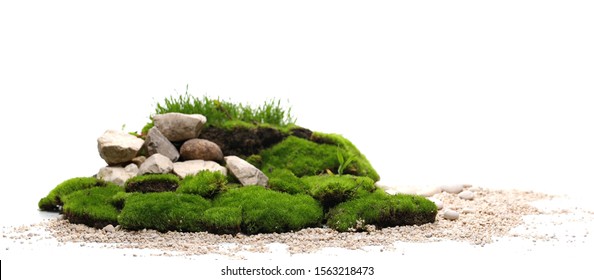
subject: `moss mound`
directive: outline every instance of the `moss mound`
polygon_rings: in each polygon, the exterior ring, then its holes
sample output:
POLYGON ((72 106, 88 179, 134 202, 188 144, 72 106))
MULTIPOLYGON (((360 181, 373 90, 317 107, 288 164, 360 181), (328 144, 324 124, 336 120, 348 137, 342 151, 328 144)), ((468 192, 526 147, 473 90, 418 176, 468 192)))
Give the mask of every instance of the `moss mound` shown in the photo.
POLYGON ((206 230, 211 233, 220 234, 235 234, 241 232, 242 214, 242 209, 238 207, 213 207, 206 210, 203 215, 203 223, 206 230))
POLYGON ((336 175, 325 175, 321 176, 310 176, 302 177, 301 180, 307 185, 309 194, 316 199, 321 202, 325 209, 328 209, 338 204, 352 199, 356 197, 365 195, 376 190, 373 180, 367 177, 361 177, 349 175, 344 175, 340 176, 336 175))
POLYGON ((222 191, 225 187, 227 183, 227 177, 220 172, 214 172, 205 170, 197 173, 197 174, 186 176, 181 182, 177 192, 182 193, 199 195, 206 198, 211 198, 222 191))
POLYGON ((66 180, 59 184, 52 190, 50 191, 48 195, 40 200, 38 204, 39 209, 46 211, 51 211, 55 212, 59 211, 63 205, 63 198, 69 194, 76 191, 81 190, 97 187, 105 186, 107 182, 91 177, 77 177, 66 180))
POLYGON ((112 197, 118 193, 123 192, 123 188, 110 184, 109 186, 103 187, 94 187, 73 192, 63 198, 64 202, 63 211, 64 216, 72 223, 84 224, 93 227, 101 228, 109 224, 116 225, 119 212, 117 208, 111 203, 112 197))
POLYGON ((316 137, 317 140, 324 139, 325 142, 316 142, 292 136, 288 137, 280 143, 268 149, 262 151, 261 156, 262 166, 263 170, 288 169, 298 177, 319 175, 327 173, 340 174, 339 170, 343 170, 345 174, 349 174, 368 177, 375 181, 379 180, 379 177, 364 156, 347 140, 338 135, 324 135, 325 138, 316 137), (347 166, 339 160, 344 155, 352 160, 347 166))
POLYGON ((204 211, 211 207, 211 202, 199 196, 170 192, 159 192, 157 193, 135 194, 127 198, 124 206, 118 218, 118 222, 123 228, 133 230, 150 229, 154 229, 161 232, 174 231, 179 231, 196 232, 205 230, 202 224, 202 218, 204 211))
POLYGON ((178 187, 180 183, 180 178, 173 174, 146 174, 134 177, 127 180, 124 185, 126 192, 140 192, 144 193, 151 192, 158 192, 175 191, 178 187))
POLYGON ((389 195, 382 191, 377 191, 371 194, 342 203, 329 211, 327 225, 332 228, 340 232, 363 230, 368 225, 373 225, 380 228, 407 225, 418 225, 434 222, 437 214, 437 206, 432 202, 422 196, 400 194, 396 195, 389 195))
POLYGON ((286 169, 276 169, 268 175, 269 179, 268 186, 271 190, 292 194, 306 194, 307 190, 305 183, 299 178, 293 174, 290 170, 286 169))
POLYGON ((231 190, 222 194, 214 200, 213 205, 219 207, 232 207, 241 209, 242 213, 241 231, 248 234, 265 233, 278 233, 299 230, 303 228, 319 226, 321 224, 323 216, 323 210, 320 204, 310 196, 306 195, 292 195, 278 192, 266 189, 260 186, 249 186, 231 190))

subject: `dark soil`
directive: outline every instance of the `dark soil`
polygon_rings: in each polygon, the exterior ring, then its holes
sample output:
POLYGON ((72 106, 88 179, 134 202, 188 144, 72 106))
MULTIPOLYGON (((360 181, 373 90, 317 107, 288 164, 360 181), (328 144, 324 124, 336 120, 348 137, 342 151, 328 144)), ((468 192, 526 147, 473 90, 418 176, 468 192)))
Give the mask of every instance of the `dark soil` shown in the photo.
POLYGON ((251 155, 258 154, 264 149, 268 148, 280 142, 290 135, 308 139, 313 134, 310 130, 303 128, 294 128, 289 134, 283 133, 275 128, 265 127, 251 128, 239 127, 232 129, 228 129, 216 127, 206 127, 201 133, 199 137, 216 143, 221 149, 225 156, 233 155, 245 158, 251 155))

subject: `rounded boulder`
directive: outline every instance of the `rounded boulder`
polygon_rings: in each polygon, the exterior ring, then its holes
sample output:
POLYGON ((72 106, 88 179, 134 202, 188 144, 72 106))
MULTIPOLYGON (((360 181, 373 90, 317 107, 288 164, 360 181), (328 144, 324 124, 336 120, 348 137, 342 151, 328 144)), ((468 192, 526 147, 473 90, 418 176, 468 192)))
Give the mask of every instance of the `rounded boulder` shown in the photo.
POLYGON ((217 161, 223 161, 223 154, 221 148, 215 143, 208 140, 202 139, 191 139, 183 143, 180 149, 180 155, 182 159, 187 160, 194 160, 217 161))

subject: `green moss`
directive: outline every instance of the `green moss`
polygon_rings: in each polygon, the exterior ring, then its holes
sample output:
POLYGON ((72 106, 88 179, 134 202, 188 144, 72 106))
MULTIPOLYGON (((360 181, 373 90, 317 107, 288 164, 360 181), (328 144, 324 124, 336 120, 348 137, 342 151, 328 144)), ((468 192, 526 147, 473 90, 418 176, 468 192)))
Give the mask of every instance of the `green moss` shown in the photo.
POLYGON ((178 187, 180 183, 180 178, 173 174, 146 174, 144 175, 136 176, 131 178, 126 181, 124 185, 126 192, 140 192, 144 193, 151 192, 156 192, 175 191, 178 187))
POLYGON ((235 207, 213 207, 205 211, 203 217, 203 223, 206 230, 211 233, 220 234, 235 234, 240 232, 241 228, 242 216, 242 212, 241 208, 235 207))
POLYGON ((124 207, 126 199, 131 196, 135 194, 136 193, 124 192, 118 192, 111 198, 110 203, 119 210, 120 210, 124 207))
POLYGON ((156 192, 158 193, 135 194, 127 198, 124 206, 118 218, 118 221, 122 227, 131 230, 154 229, 161 232, 172 231, 181 231, 194 232, 205 231, 202 222, 202 217, 205 210, 211 207, 211 202, 199 196, 193 195, 169 192, 156 192))
POLYGON ((188 175, 181 181, 180 186, 176 192, 199 195, 206 198, 210 198, 221 192, 225 187, 227 183, 227 177, 220 172, 213 172, 208 170, 204 170, 192 175, 188 175))
POLYGON ((325 175, 321 176, 310 176, 302 177, 301 179, 307 186, 309 194, 316 199, 321 202, 325 209, 328 209, 340 203, 354 198, 360 196, 365 195, 376 190, 373 180, 367 177, 361 177, 349 175, 344 175, 340 176, 336 175, 325 175))
POLYGON ((38 204, 39 209, 46 211, 59 211, 63 203, 62 201, 65 196, 73 192, 80 190, 92 188, 92 187, 105 186, 107 182, 91 177, 79 177, 75 178, 72 178, 64 181, 58 185, 45 197, 40 200, 38 204))
POLYGON ((379 175, 371 165, 364 155, 356 148, 354 144, 347 139, 340 135, 336 134, 329 134, 317 132, 314 132, 312 136, 312 140, 319 143, 325 143, 335 145, 341 148, 344 152, 346 158, 353 157, 353 161, 346 168, 345 173, 350 174, 369 177, 375 181, 379 181, 380 177, 379 175))
POLYGON ((325 170, 337 170, 339 164, 336 155, 336 146, 325 144, 320 144, 290 135, 286 139, 274 146, 261 152, 263 170, 287 169, 294 173, 297 177, 316 175, 327 172, 325 170))
POLYGON ((437 214, 437 208, 434 203, 421 196, 400 194, 396 195, 389 195, 382 191, 377 191, 371 194, 342 203, 331 209, 327 216, 327 225, 332 228, 339 231, 362 230, 367 225, 374 225, 380 228, 407 225, 418 225, 434 222, 437 214))
POLYGON ((124 191, 121 187, 114 185, 110 185, 105 187, 94 187, 73 192, 63 198, 64 202, 63 212, 65 217, 72 223, 84 224, 92 227, 101 228, 109 224, 117 225, 117 218, 120 211, 110 203, 113 196, 124 191))
POLYGON ((221 207, 234 207, 242 209, 242 217, 241 230, 247 234, 281 232, 293 231, 308 227, 312 227, 320 225, 323 217, 323 211, 319 203, 311 197, 307 195, 291 195, 270 190, 260 186, 249 186, 227 191, 216 198, 213 202, 214 206, 221 207))
POLYGON ((304 183, 288 169, 276 169, 269 174, 267 174, 269 178, 268 185, 269 188, 276 191, 283 192, 291 194, 302 194, 306 193, 306 188, 304 183))

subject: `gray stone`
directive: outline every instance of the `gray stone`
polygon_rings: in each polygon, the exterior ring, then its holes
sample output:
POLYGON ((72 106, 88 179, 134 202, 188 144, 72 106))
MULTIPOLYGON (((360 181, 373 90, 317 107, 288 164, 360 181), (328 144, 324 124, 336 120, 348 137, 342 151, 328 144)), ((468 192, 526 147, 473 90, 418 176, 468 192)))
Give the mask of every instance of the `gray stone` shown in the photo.
POLYGON ((450 220, 457 220, 459 217, 459 213, 456 211, 449 209, 448 209, 444 211, 443 216, 445 219, 450 220))
POLYGON ((170 142, 182 141, 198 137, 203 127, 207 120, 205 116, 198 114, 165 113, 167 114, 156 115, 153 117, 154 125, 170 142))
POLYGON ((104 231, 110 233, 112 233, 116 231, 115 227, 112 225, 110 224, 104 227, 103 228, 104 231))
POLYGON ((144 140, 141 139, 122 131, 114 130, 108 130, 97 139, 99 154, 105 160, 107 164, 111 166, 129 162, 135 157, 144 144, 144 140))
POLYGON ((130 178, 137 176, 139 171, 138 167, 134 164, 130 164, 125 167, 105 167, 101 168, 97 175, 97 178, 109 182, 111 182, 120 186, 123 186, 126 181, 130 178))
POLYGON ((180 154, 174 145, 155 127, 152 127, 148 132, 145 142, 145 147, 146 145, 148 155, 150 156, 158 153, 169 158, 172 162, 176 162, 179 158, 180 154))
POLYGON ((223 153, 220 147, 215 143, 211 141, 204 139, 190 139, 183 143, 180 149, 180 155, 183 160, 195 160, 218 161, 223 161, 223 153))
POLYGON ((144 156, 138 156, 134 158, 130 161, 133 163, 137 165, 137 166, 141 166, 143 164, 146 159, 146 157, 144 156))
POLYGON ((460 192, 458 195, 459 198, 466 200, 473 200, 474 198, 474 193, 472 191, 467 190, 460 192))
POLYGON ((150 173, 153 174, 163 174, 170 173, 173 169, 173 162, 167 157, 158 153, 153 155, 146 159, 139 169, 139 175, 150 173))
POLYGON ((246 161, 236 156, 228 156, 224 158, 228 169, 240 182, 244 186, 250 185, 254 185, 267 186, 268 181, 268 177, 261 171, 246 161))
POLYGON ((441 187, 442 191, 444 191, 448 193, 457 194, 463 191, 464 187, 464 186, 460 184, 461 185, 445 185, 441 187))
POLYGON ((173 163, 173 173, 183 178, 184 177, 191 174, 195 174, 203 170, 218 171, 227 176, 227 169, 217 163, 212 161, 196 160, 189 160, 191 161, 177 162, 173 163))

